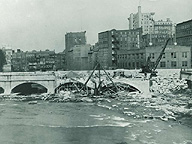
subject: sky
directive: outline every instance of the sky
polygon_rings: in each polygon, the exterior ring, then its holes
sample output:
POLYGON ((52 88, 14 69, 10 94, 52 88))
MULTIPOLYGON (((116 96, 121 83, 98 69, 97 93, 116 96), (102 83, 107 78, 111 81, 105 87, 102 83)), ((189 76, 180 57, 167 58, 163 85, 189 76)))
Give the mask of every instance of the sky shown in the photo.
POLYGON ((64 39, 67 32, 73 32, 86 31, 87 43, 90 44, 95 44, 98 40, 98 33, 104 31, 114 29, 128 29, 129 24, 127 19, 131 13, 137 13, 138 5, 141 5, 141 11, 144 13, 151 12, 155 12, 154 20, 159 20, 169 18, 175 23, 178 23, 192 19, 192 0, 0 0, 0 44, 9 46, 15 49, 19 48, 24 51, 39 50, 47 50, 45 49, 54 50, 57 52, 62 52, 65 48, 65 43, 64 39))

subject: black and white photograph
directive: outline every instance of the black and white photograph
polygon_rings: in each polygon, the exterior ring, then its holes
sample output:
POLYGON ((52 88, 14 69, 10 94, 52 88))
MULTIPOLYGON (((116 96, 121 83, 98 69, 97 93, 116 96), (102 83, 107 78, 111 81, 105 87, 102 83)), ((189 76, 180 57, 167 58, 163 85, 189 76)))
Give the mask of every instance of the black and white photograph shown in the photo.
POLYGON ((0 0, 0 144, 192 144, 192 0, 0 0))

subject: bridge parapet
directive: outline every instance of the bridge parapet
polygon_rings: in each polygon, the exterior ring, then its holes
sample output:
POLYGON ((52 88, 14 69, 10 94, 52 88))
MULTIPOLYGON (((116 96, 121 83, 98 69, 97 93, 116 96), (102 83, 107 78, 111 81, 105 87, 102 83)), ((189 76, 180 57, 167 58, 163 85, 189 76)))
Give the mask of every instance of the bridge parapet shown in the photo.
POLYGON ((55 77, 54 73, 36 73, 28 72, 25 72, 21 73, 0 73, 0 80, 1 82, 10 81, 55 81, 55 77))
POLYGON ((41 85, 48 89, 48 93, 54 93, 54 92, 56 85, 56 80, 55 73, 51 72, 23 72, 19 73, 11 72, 13 73, 9 72, 11 73, 0 73, 0 87, 4 89, 4 94, 10 94, 12 90, 12 89, 21 84, 26 83, 36 83, 41 85))

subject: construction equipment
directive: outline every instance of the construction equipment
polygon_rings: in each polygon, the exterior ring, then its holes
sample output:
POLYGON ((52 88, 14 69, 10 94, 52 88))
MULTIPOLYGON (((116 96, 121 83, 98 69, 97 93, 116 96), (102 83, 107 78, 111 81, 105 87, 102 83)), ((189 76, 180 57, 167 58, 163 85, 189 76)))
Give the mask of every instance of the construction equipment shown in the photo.
POLYGON ((151 59, 150 61, 151 57, 150 55, 147 60, 146 65, 142 67, 142 69, 141 73, 151 73, 150 77, 158 76, 156 74, 156 72, 157 74, 156 69, 164 53, 166 47, 170 39, 171 38, 167 39, 167 40, 161 52, 160 53, 160 54, 155 63, 152 67, 151 64, 151 59))
POLYGON ((158 72, 155 71, 164 53, 166 47, 170 39, 171 38, 167 39, 167 40, 161 52, 154 65, 152 69, 150 77, 158 76, 155 74, 158 72))
POLYGON ((152 72, 151 65, 151 56, 148 56, 146 63, 146 65, 142 66, 141 69, 142 69, 140 73, 151 73, 152 72))

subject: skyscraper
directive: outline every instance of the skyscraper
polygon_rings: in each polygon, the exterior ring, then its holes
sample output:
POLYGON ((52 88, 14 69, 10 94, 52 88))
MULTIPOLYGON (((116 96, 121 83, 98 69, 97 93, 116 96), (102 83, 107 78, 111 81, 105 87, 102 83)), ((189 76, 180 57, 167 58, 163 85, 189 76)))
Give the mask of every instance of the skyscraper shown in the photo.
POLYGON ((131 12, 129 19, 128 17, 129 23, 129 29, 135 29, 143 27, 142 28, 143 34, 148 34, 152 32, 153 31, 154 23, 153 17, 155 13, 154 12, 146 13, 142 13, 141 10, 141 6, 138 6, 138 12, 134 14, 132 13, 131 12))

